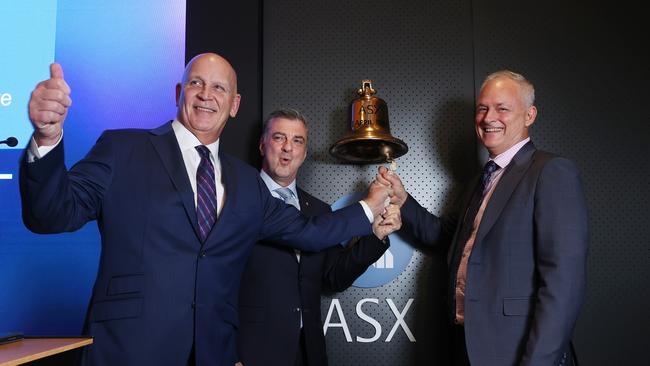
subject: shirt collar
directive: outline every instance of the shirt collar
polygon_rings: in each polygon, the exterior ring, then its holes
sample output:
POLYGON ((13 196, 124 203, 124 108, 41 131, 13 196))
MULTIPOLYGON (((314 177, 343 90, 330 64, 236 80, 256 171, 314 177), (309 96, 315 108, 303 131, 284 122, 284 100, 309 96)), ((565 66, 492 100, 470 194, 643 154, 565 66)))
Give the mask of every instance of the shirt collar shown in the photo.
MULTIPOLYGON (((189 150, 194 150, 195 146, 203 145, 196 136, 189 131, 181 122, 176 119, 172 122, 172 127, 173 129, 180 148, 182 152, 189 150)), ((213 157, 213 161, 218 161, 219 143, 219 138, 215 142, 205 146, 209 149, 213 157)))
MULTIPOLYGON (((267 187, 271 192, 275 192, 275 189, 281 188, 283 187, 276 182, 262 169, 261 171, 260 169, 260 175, 267 187)), ((297 199, 298 198, 296 185, 296 181, 295 179, 285 188, 289 188, 297 199)))
POLYGON ((504 152, 496 156, 492 159, 500 168, 504 168, 509 165, 513 158, 516 154, 526 143, 530 141, 530 136, 514 145, 510 148, 504 152))

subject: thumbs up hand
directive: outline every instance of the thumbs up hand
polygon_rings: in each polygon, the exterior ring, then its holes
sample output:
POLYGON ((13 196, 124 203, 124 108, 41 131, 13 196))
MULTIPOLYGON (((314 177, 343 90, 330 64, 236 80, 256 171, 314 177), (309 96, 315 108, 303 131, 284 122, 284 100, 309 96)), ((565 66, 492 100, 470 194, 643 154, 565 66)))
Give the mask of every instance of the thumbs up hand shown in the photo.
POLYGON ((56 63, 50 64, 50 78, 39 83, 33 91, 32 91, 28 106, 29 116, 31 122, 35 130, 33 136, 38 146, 50 146, 55 144, 61 136, 64 121, 67 115, 68 109, 72 103, 70 96, 71 89, 65 81, 62 67, 56 63))

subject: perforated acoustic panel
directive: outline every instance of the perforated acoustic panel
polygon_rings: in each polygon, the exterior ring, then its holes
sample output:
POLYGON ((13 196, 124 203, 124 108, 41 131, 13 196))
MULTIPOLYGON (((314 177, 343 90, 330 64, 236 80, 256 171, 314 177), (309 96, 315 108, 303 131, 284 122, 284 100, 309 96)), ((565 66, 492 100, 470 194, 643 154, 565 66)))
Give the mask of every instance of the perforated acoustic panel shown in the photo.
MULTIPOLYGON (((474 89, 469 1, 327 1, 264 1, 263 87, 263 113, 285 107, 297 108, 308 117, 310 155, 299 173, 298 184, 312 194, 330 204, 347 194, 365 189, 376 173, 377 165, 344 165, 329 155, 328 148, 348 131, 350 123, 350 103, 362 79, 372 79, 378 95, 388 104, 391 134, 409 144, 409 152, 398 160, 398 171, 410 193, 425 207, 437 214, 444 213, 462 182, 475 172, 476 156, 474 132, 472 128, 474 89)), ((444 254, 415 246, 415 252, 407 268, 388 284, 374 288, 350 288, 346 292, 324 296, 322 303, 323 319, 335 325, 327 328, 327 342, 330 365, 391 365, 444 364, 447 350, 444 327, 442 295, 445 289, 444 254), (381 331, 376 340, 365 342, 379 334, 371 322, 362 319, 357 307, 361 302, 360 311, 379 323, 381 331), (403 317, 404 325, 397 324, 396 310, 403 317), (413 334, 411 339, 405 327, 413 334)))

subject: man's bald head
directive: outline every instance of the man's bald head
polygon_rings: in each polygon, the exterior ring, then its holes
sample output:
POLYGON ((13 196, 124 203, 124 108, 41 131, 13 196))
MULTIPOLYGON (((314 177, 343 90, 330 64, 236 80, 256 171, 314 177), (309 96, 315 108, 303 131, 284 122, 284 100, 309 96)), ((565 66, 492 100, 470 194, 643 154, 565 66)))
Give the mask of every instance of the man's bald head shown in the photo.
POLYGON ((214 62, 218 62, 228 66, 227 67, 232 71, 233 82, 235 86, 235 91, 237 91, 237 75, 234 67, 230 64, 228 60, 221 56, 215 53, 203 53, 195 56, 188 62, 185 68, 182 78, 181 83, 185 84, 184 83, 187 79, 188 74, 191 68, 196 61, 204 59, 210 59, 214 62))
POLYGON ((219 137, 229 117, 235 117, 239 107, 240 96, 237 92, 237 79, 235 70, 225 58, 213 53, 205 53, 196 56, 189 61, 187 65, 181 81, 176 88, 176 99, 178 108, 177 119, 204 144, 214 143, 219 137))

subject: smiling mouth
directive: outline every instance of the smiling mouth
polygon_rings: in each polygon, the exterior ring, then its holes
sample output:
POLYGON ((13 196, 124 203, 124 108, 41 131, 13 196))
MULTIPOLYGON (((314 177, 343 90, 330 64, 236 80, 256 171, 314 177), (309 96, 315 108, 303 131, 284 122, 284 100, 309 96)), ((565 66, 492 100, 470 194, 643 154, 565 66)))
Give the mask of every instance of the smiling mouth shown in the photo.
POLYGON ((216 110, 210 108, 199 106, 194 106, 193 108, 199 111, 203 112, 212 113, 216 112, 216 110))
POLYGON ((482 127, 483 131, 487 133, 494 133, 501 132, 503 129, 503 127, 482 127))

